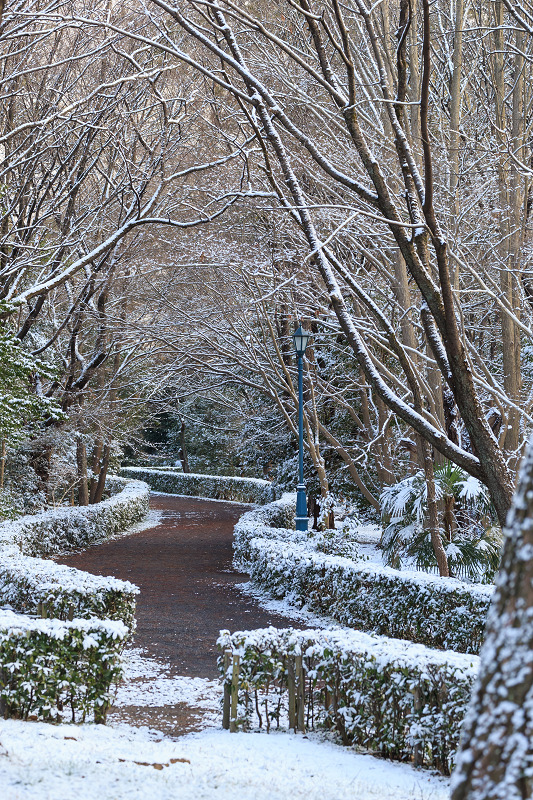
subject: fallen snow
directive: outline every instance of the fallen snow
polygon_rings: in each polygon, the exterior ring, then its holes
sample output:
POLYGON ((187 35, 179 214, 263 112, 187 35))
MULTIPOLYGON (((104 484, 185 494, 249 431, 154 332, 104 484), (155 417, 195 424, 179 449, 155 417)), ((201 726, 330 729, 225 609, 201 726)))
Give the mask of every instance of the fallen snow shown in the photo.
POLYGON ((158 527, 162 522, 164 517, 164 513, 162 510, 150 509, 144 519, 128 528, 124 531, 117 533, 113 538, 119 538, 141 532, 148 529, 158 527))
POLYGON ((156 732, 147 729, 119 728, 91 725, 75 726, 0 720, 0 782, 3 800, 145 800, 149 798, 175 800, 286 800, 365 800, 393 798, 397 800, 444 800, 449 794, 448 781, 403 764, 384 761, 299 734, 231 733, 223 731, 209 731, 184 737, 176 741, 161 739, 156 732))
MULTIPOLYGON (((137 706, 147 708, 170 708, 180 704, 185 704, 200 712, 199 717, 202 727, 220 726, 221 712, 222 689, 219 681, 206 679, 198 677, 172 676, 167 665, 154 659, 146 657, 140 648, 132 648, 126 652, 123 681, 118 689, 114 704, 117 709, 129 706, 137 706)), ((113 725, 113 712, 110 720, 113 725)))
POLYGON ((290 597, 286 597, 282 599, 274 599, 269 593, 253 582, 247 581, 236 585, 235 588, 244 594, 254 598, 259 605, 268 612, 282 616, 297 623, 302 623, 306 628, 310 627, 315 628, 326 628, 329 630, 346 630, 337 620, 325 615, 320 615, 308 610, 307 606, 299 607, 290 601, 290 597))

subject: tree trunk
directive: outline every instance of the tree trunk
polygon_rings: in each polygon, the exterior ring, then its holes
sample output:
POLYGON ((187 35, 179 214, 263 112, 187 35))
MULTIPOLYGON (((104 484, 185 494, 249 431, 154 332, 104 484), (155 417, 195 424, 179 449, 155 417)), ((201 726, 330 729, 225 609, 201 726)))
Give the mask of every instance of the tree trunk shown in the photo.
POLYGON ((81 506, 87 506, 89 503, 88 487, 87 472, 87 458, 85 445, 80 437, 78 436, 76 446, 76 453, 78 477, 78 504, 81 506))
MULTIPOLYGON (((504 10, 502 0, 496 0, 494 7, 495 20, 494 43, 494 57, 495 117, 501 152, 498 163, 501 244, 500 249, 500 287, 502 296, 512 310, 516 305, 516 290, 513 272, 515 265, 516 252, 520 245, 520 236, 515 229, 521 212, 520 189, 520 178, 515 168, 510 168, 505 139, 501 141, 507 128, 505 68, 504 61, 504 10)), ((501 319, 502 331, 502 350, 505 391, 513 402, 520 404, 520 363, 517 355, 520 351, 520 334, 515 322, 508 314, 502 313, 501 319)), ((520 157, 519 143, 521 123, 518 118, 521 113, 521 56, 515 56, 517 74, 513 94, 513 106, 511 123, 513 151, 520 157)), ((519 439, 520 412, 510 406, 505 433, 503 448, 509 454, 515 454, 515 466, 519 439)))
POLYGON ((184 473, 190 473, 190 467, 189 467, 187 450, 185 436, 185 423, 182 419, 180 427, 180 448, 179 455, 182 465, 182 469, 184 473))
POLYGON ((419 436, 420 447, 423 455, 424 471, 427 489, 428 524, 429 526, 432 545, 439 571, 440 577, 449 577, 449 568, 447 558, 440 535, 439 522, 438 505, 436 497, 436 491, 432 455, 430 445, 419 436))
POLYGON ((94 504, 98 483, 98 478, 101 467, 101 460, 103 443, 101 439, 98 439, 95 444, 93 452, 92 463, 91 467, 92 473, 89 489, 89 503, 94 504))
POLYGON ((97 503, 102 500, 109 463, 111 451, 111 447, 108 443, 103 450, 103 455, 102 459, 95 491, 93 499, 90 501, 93 503, 97 503))
MULTIPOLYGON (((449 186, 451 202, 451 214, 452 218, 449 226, 456 240, 457 238, 457 222, 460 211, 460 203, 457 191, 459 179, 459 132, 461 117, 461 80, 463 49, 463 26, 464 4, 463 0, 456 0, 455 15, 452 76, 450 88, 450 143, 449 147, 450 167, 449 186)), ((455 289, 459 289, 459 267, 456 263, 454 270, 453 281, 455 289)))
POLYGON ((533 735, 533 524, 533 437, 522 466, 519 483, 508 519, 503 557, 487 622, 485 641, 481 653, 480 670, 464 725, 460 751, 452 781, 452 800, 525 800, 533 796, 533 757, 531 744, 533 735))

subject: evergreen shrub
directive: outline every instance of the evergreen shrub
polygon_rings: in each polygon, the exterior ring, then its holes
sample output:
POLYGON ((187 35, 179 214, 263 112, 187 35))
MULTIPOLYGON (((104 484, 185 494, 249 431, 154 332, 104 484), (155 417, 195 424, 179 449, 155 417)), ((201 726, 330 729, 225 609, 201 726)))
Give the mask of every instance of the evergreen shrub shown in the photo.
POLYGON ((234 633, 222 631, 218 640, 220 672, 229 689, 233 672, 233 657, 239 655, 238 708, 237 726, 286 727, 289 723, 289 679, 292 674, 294 683, 294 723, 299 717, 306 729, 324 727, 336 729, 345 744, 354 744, 389 758, 414 761, 415 765, 436 769, 445 774, 450 774, 458 746, 461 727, 478 667, 479 657, 429 649, 421 645, 347 630, 301 630, 268 628, 234 633), (224 675, 224 653, 231 651, 229 667, 224 675))
POLYGON ((0 712, 5 717, 28 718, 31 714, 43 720, 56 721, 83 721, 93 714, 95 722, 104 722, 111 699, 111 686, 119 679, 121 671, 120 656, 128 634, 128 628, 120 622, 94 619, 87 620, 77 619, 65 622, 54 619, 33 619, 8 611, 0 611, 0 712))
POLYGON ((146 482, 152 490, 167 493, 257 504, 267 503, 273 500, 274 496, 272 484, 268 481, 259 479, 177 472, 177 471, 146 468, 124 467, 120 473, 126 477, 134 478, 146 482))

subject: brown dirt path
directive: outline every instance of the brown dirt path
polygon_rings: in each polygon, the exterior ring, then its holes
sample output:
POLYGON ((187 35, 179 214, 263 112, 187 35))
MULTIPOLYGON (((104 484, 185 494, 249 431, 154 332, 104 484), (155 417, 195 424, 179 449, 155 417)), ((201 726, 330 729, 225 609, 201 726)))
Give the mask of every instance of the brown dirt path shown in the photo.
POLYGON ((232 533, 235 522, 248 507, 236 504, 169 495, 151 495, 151 508, 163 511, 163 517, 159 526, 92 547, 80 553, 64 555, 58 561, 94 574, 114 576, 137 584, 141 590, 137 603, 137 627, 134 646, 143 648, 149 655, 167 663, 174 674, 212 679, 218 677, 215 644, 220 629, 239 630, 269 626, 286 627, 291 625, 290 620, 264 610, 252 599, 241 593, 235 586, 247 580, 247 576, 232 570, 232 533))

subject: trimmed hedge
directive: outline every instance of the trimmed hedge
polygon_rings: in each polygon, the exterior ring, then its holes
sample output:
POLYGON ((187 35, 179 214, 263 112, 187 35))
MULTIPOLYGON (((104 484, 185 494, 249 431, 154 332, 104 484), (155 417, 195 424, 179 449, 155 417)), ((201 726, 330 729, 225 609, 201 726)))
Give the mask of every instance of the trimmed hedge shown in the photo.
POLYGON ((66 705, 74 721, 79 713, 83 720, 91 710, 97 722, 105 719, 111 683, 116 682, 121 674, 120 655, 135 626, 135 596, 139 590, 133 584, 110 577, 97 576, 33 556, 86 546, 104 540, 141 520, 148 510, 149 487, 141 482, 112 478, 109 483, 116 494, 98 504, 86 507, 60 508, 0 525, 0 604, 8 604, 9 610, 0 610, 0 709, 5 716, 27 717, 30 713, 46 719, 60 718, 66 705), (38 615, 55 619, 31 619, 14 612, 38 615))
POLYGON ((461 727, 479 662, 477 657, 437 651, 418 645, 352 631, 268 629, 232 633, 222 631, 217 643, 220 651, 219 666, 226 688, 226 697, 231 694, 232 677, 239 669, 237 685, 239 703, 237 717, 232 720, 232 730, 239 726, 248 727, 257 722, 260 726, 297 727, 301 730, 320 727, 334 728, 341 736, 344 743, 362 746, 386 757, 402 760, 411 759, 418 765, 450 773, 459 741, 461 727), (229 650, 231 654, 230 663, 224 656, 229 650), (240 658, 234 672, 235 656, 240 658))
POLYGON ((272 484, 268 481, 259 479, 186 473, 148 468, 124 467, 121 471, 121 475, 141 480, 145 482, 155 491, 167 493, 257 504, 267 503, 273 500, 274 496, 272 484))
POLYGON ((235 564, 237 568, 250 574, 252 580, 279 598, 289 597, 291 601, 332 617, 347 626, 421 643, 433 647, 478 654, 483 638, 485 621, 493 590, 491 586, 467 584, 456 579, 435 577, 423 573, 402 571, 371 565, 365 562, 329 555, 315 551, 311 534, 298 534, 285 528, 276 528, 271 524, 288 520, 288 500, 286 495, 282 501, 244 514, 235 527, 235 564))
POLYGON ((7 604, 17 611, 65 619, 74 617, 99 617, 122 621, 132 632, 135 624, 135 596, 139 591, 133 584, 110 577, 94 576, 79 570, 31 556, 85 546, 101 541, 141 520, 148 513, 149 489, 143 482, 112 478, 109 484, 119 492, 110 498, 92 506, 60 508, 37 515, 28 516, 0 525, 0 604, 7 604))
POLYGON ((96 576, 52 561, 33 558, 14 553, 7 554, 3 551, 0 555, 0 604, 7 604, 17 612, 57 618, 61 620, 98 617, 121 621, 132 633, 135 625, 135 598, 139 591, 132 583, 111 577, 96 576))
POLYGON ((13 521, 8 521, 0 524, 0 546, 14 544, 27 556, 41 556, 56 553, 66 549, 81 548, 104 540, 140 521, 145 517, 149 506, 149 488, 141 481, 127 480, 113 476, 106 483, 115 493, 109 498, 97 504, 86 506, 61 507, 34 515, 25 516, 13 521))
POLYGON ((120 655, 128 634, 128 628, 121 623, 95 619, 66 622, 55 620, 32 619, 7 611, 0 611, 0 712, 5 717, 27 718, 30 714, 49 721, 62 721, 63 715, 68 715, 72 722, 83 721, 92 713, 96 722, 104 722, 111 698, 109 687, 119 679, 121 672, 120 655))

